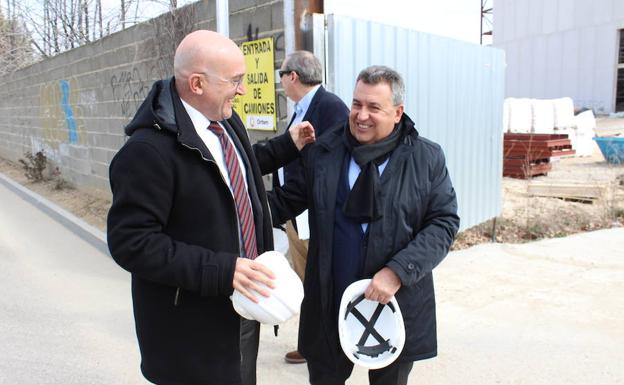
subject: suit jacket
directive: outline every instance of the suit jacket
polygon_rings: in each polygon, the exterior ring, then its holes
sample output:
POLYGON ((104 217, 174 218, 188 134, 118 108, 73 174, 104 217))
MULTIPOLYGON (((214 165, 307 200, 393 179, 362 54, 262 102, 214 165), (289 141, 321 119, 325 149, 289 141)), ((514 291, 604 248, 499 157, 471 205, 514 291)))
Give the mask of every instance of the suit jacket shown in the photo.
MULTIPOLYGON (((302 121, 309 121, 314 128, 318 138, 330 129, 330 128, 343 123, 348 120, 349 113, 349 109, 341 99, 333 93, 326 91, 324 87, 320 86, 310 103, 310 105, 302 121)), ((284 179, 285 183, 292 182, 294 178, 301 177, 303 168, 301 158, 296 159, 284 167, 284 179)), ((279 179, 276 172, 273 175, 273 187, 279 187, 279 179)))

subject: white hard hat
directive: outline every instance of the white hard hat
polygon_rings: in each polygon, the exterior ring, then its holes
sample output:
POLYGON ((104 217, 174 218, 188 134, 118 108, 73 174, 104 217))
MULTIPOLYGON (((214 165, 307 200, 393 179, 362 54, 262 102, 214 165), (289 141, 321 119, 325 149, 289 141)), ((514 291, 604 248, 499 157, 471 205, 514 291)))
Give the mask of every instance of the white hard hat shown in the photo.
POLYGON ((365 299, 364 292, 371 282, 370 278, 354 282, 346 288, 340 303, 338 326, 340 343, 343 350, 348 359, 354 363, 369 369, 378 369, 388 366, 397 359, 403 348, 405 341, 405 332, 403 318, 397 302, 394 296, 386 305, 365 299))
POLYGON ((272 271, 276 277, 274 281, 275 287, 274 289, 269 288, 261 283, 256 283, 270 292, 270 297, 265 297, 253 290, 249 290, 260 301, 257 304, 251 301, 237 290, 234 290, 231 298, 235 311, 246 319, 255 320, 265 324, 277 325, 286 321, 299 313, 300 307, 303 297, 303 286, 300 279, 291 267, 283 254, 276 251, 268 251, 257 257, 255 261, 264 265, 272 271))

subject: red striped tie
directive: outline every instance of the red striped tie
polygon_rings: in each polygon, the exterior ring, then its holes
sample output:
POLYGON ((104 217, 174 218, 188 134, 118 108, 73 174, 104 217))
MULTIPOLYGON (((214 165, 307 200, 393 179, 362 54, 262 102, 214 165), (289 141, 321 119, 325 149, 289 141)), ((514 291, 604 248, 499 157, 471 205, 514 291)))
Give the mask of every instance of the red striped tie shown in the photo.
POLYGON ((211 122, 208 129, 218 136, 224 155, 225 161, 229 176, 230 183, 238 214, 240 228, 244 245, 244 250, 247 258, 254 259, 257 257, 257 250, 254 219, 250 201, 235 149, 222 127, 216 122, 211 122))

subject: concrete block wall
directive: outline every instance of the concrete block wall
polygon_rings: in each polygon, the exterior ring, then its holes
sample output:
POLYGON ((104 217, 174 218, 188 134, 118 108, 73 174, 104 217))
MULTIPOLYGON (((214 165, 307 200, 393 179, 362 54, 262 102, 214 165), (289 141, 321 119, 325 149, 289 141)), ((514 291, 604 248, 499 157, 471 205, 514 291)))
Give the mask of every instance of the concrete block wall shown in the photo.
MULTIPOLYGON (((59 167, 62 176, 80 188, 110 195, 108 180, 108 167, 113 156, 126 140, 123 130, 150 89, 154 81, 172 75, 173 53, 178 42, 188 32, 198 29, 216 30, 214 2, 200 1, 169 14, 106 37, 100 40, 42 61, 0 79, 0 157, 13 161, 24 157, 24 153, 44 150, 54 167, 59 167)), ((230 35, 237 43, 258 38, 274 37, 276 50, 276 69, 284 59, 284 23, 283 0, 232 0, 230 4, 230 35)), ((283 130, 287 117, 285 96, 280 91, 278 106, 279 127, 283 130)), ((267 139, 272 133, 249 131, 253 141, 267 139)))

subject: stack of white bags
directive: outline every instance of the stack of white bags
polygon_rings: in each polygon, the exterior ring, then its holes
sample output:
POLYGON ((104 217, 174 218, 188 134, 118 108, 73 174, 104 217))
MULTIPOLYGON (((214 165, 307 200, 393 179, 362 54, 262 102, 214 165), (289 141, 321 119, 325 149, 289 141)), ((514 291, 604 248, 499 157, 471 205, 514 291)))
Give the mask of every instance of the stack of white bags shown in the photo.
POLYGON ((577 156, 588 156, 592 154, 595 145, 592 140, 596 123, 595 117, 591 109, 574 116, 574 105, 572 99, 568 97, 556 99, 507 98, 504 102, 503 123, 503 131, 513 133, 567 134, 570 139, 577 156))

